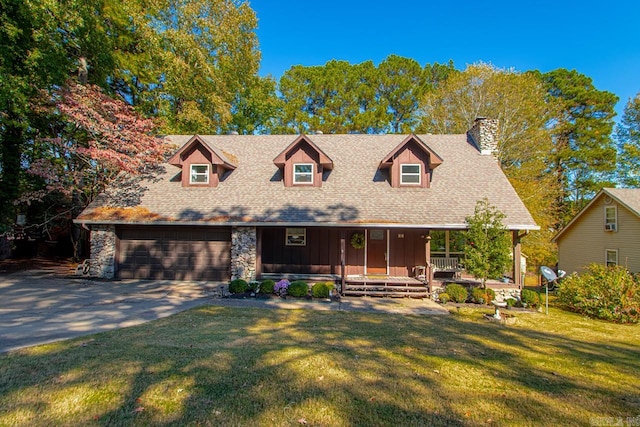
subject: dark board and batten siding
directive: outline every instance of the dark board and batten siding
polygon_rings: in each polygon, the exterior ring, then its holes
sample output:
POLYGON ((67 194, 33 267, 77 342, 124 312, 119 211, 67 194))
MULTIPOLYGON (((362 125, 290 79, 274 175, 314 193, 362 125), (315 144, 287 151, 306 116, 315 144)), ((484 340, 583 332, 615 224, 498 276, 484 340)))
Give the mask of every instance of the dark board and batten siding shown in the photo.
POLYGON ((230 280, 231 229, 227 227, 126 227, 122 226, 116 229, 117 238, 116 277, 120 278, 182 280, 197 280, 226 281, 230 280))

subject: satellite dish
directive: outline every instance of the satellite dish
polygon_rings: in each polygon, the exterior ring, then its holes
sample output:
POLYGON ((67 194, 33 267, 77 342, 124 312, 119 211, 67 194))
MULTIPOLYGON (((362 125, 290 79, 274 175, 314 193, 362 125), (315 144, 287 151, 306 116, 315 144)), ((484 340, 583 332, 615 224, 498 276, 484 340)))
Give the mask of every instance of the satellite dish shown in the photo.
POLYGON ((550 268, 546 266, 540 266, 541 274, 542 274, 548 282, 552 282, 556 280, 557 276, 555 272, 550 268))

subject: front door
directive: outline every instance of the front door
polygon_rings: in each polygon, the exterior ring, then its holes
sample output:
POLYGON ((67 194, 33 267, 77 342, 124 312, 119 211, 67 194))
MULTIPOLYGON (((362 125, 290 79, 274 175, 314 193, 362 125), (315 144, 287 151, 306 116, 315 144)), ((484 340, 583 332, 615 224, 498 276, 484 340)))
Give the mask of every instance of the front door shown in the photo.
POLYGON ((368 233, 367 240, 367 257, 366 274, 387 274, 387 231, 383 229, 371 229, 366 232, 368 233))

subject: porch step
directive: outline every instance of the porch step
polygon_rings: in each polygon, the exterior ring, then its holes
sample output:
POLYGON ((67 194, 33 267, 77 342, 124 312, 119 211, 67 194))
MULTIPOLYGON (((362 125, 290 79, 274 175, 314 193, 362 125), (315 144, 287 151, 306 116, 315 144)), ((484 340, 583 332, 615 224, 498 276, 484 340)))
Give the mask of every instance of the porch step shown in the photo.
POLYGON ((428 289, 424 285, 404 284, 405 285, 395 284, 391 285, 382 283, 369 284, 360 283, 356 284, 346 284, 342 295, 357 296, 388 296, 411 297, 428 297, 429 295, 428 289))

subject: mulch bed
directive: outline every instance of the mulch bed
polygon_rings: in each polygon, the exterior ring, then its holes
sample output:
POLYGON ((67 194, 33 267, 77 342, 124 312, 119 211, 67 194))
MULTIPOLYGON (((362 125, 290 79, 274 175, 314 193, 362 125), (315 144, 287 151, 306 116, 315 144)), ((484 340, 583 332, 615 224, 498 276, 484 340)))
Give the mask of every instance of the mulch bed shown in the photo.
POLYGON ((36 257, 32 258, 25 258, 0 260, 0 275, 10 274, 21 271, 33 270, 37 270, 61 276, 68 276, 75 273, 75 269, 78 263, 73 261, 69 258, 51 258, 36 257))

